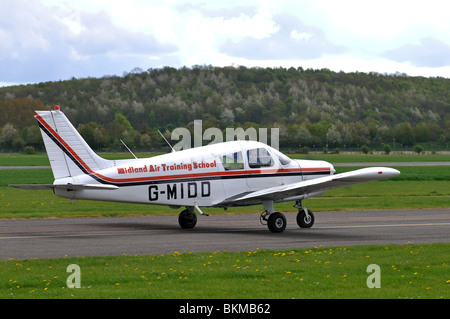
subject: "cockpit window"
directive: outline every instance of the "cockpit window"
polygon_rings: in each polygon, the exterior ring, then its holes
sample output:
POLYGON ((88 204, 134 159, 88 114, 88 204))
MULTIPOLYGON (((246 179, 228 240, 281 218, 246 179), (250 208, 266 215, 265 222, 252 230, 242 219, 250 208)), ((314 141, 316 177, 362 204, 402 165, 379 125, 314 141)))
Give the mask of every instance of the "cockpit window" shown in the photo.
POLYGON ((263 148, 258 148, 256 149, 251 149, 247 151, 247 155, 248 159, 249 167, 252 168, 269 167, 274 165, 274 162, 271 156, 267 150, 263 148))
POLYGON ((235 153, 231 153, 221 156, 221 161, 225 170, 234 170, 243 169, 244 167, 243 161, 242 152, 233 152, 235 153))

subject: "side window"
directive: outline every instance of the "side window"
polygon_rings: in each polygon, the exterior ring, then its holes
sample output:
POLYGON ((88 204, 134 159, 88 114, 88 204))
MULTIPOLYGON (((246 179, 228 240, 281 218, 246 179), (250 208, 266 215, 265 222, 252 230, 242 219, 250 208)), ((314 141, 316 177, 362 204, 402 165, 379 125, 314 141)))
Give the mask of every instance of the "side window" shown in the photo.
POLYGON ((221 161, 225 170, 234 170, 243 169, 244 167, 242 153, 240 152, 233 152, 235 153, 231 153, 221 156, 221 161))
POLYGON ((269 167, 274 165, 274 162, 271 156, 267 150, 263 148, 258 148, 256 149, 252 149, 247 151, 247 155, 248 159, 249 167, 252 168, 269 167))

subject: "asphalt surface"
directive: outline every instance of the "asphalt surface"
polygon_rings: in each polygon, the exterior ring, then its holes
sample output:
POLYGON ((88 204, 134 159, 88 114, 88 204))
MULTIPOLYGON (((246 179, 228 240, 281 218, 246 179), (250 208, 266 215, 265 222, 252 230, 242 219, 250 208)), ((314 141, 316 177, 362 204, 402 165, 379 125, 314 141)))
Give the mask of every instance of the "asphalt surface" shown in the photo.
POLYGON ((417 209, 413 210, 347 211, 339 212, 315 212, 316 222, 311 229, 302 229, 297 226, 295 213, 285 213, 288 223, 285 232, 278 234, 271 233, 266 226, 260 224, 258 214, 233 215, 222 214, 206 216, 199 216, 196 228, 189 230, 181 229, 178 225, 177 216, 120 217, 35 219, 0 220, 0 259, 18 259, 51 258, 83 256, 170 254, 176 252, 247 251, 258 249, 287 249, 336 246, 347 247, 352 245, 426 243, 450 242, 450 209, 417 209))

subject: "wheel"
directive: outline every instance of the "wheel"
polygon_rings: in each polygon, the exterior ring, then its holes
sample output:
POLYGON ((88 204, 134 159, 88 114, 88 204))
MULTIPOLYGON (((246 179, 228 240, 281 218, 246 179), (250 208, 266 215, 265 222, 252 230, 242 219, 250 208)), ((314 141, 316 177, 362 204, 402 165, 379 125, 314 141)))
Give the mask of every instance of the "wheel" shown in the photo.
POLYGON ((183 210, 179 215, 178 221, 181 228, 189 229, 194 228, 197 222, 197 217, 195 213, 190 211, 187 209, 185 210, 183 210))
POLYGON ((274 233, 280 233, 284 231, 286 227, 286 219, 284 215, 278 212, 277 212, 270 214, 268 218, 267 223, 269 230, 274 233))
POLYGON ((304 210, 306 209, 302 208, 301 208, 298 213, 297 216, 297 224, 302 228, 309 228, 313 226, 315 220, 314 215, 308 208, 307 212, 308 210, 308 217, 306 214, 304 210))

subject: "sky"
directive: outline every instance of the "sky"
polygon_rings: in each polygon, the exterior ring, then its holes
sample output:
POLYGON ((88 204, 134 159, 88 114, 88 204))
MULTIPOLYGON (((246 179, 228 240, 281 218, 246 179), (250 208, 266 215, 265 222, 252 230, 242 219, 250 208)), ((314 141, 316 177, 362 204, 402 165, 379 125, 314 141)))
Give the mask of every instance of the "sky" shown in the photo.
POLYGON ((327 68, 333 71, 353 72, 404 73, 411 76, 440 77, 450 78, 450 0, 376 0, 314 0, 255 0, 195 0, 191 1, 171 0, 75 0, 0 0, 0 86, 64 80, 75 78, 99 77, 123 74, 137 68, 145 70, 167 66, 178 68, 198 65, 262 67, 327 68))

